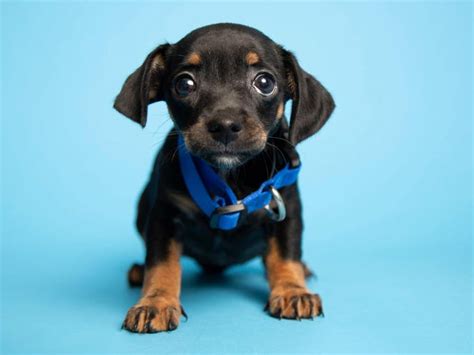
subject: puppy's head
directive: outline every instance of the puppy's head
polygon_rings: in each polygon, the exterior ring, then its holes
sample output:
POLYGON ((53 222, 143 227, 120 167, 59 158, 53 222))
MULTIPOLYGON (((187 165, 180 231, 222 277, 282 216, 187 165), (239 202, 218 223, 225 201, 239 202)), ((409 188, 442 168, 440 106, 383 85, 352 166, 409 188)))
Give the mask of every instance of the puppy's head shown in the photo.
POLYGON ((195 30, 174 45, 166 44, 160 46, 150 53, 141 67, 129 76, 116 99, 114 107, 120 112, 143 126, 147 123, 147 104, 162 100, 166 101, 171 116, 178 131, 183 134, 188 151, 219 168, 234 168, 263 151, 269 138, 284 119, 284 105, 289 100, 293 100, 289 134, 290 143, 296 144, 317 132, 325 123, 334 109, 333 99, 326 89, 313 77, 302 69, 293 55, 255 29, 236 24, 217 24, 195 30))

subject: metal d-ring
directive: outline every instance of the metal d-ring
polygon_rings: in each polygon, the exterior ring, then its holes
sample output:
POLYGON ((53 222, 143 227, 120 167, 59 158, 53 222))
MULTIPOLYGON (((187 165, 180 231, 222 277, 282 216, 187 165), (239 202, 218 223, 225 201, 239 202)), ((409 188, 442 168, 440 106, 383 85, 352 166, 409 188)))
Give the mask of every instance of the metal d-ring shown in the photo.
POLYGON ((264 207, 269 217, 273 220, 278 222, 284 220, 286 216, 286 210, 285 205, 283 199, 277 189, 270 185, 269 190, 272 194, 272 197, 275 202, 277 206, 276 211, 272 208, 270 207, 270 203, 265 206, 264 207))

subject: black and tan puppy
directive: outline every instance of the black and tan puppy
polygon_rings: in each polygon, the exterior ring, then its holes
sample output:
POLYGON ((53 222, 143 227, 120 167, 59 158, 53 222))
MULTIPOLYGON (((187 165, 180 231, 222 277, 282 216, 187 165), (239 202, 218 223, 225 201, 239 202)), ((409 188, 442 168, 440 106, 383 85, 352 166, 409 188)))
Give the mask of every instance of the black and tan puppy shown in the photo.
POLYGON ((141 300, 128 311, 122 327, 134 332, 149 333, 176 329, 184 312, 180 300, 181 267, 180 256, 187 255, 196 259, 206 271, 217 272, 260 255, 265 263, 270 289, 267 311, 273 316, 292 319, 311 318, 322 314, 322 304, 319 296, 308 290, 305 284, 306 269, 301 260, 302 215, 300 198, 296 182, 279 190, 286 209, 286 219, 278 222, 271 218, 268 209, 262 208, 251 213, 242 213, 237 227, 229 230, 212 228, 209 218, 192 199, 183 177, 187 172, 182 170, 179 160, 179 141, 193 157, 203 161, 214 169, 240 199, 258 189, 262 183, 288 164, 293 167, 300 164, 295 145, 318 131, 328 119, 335 106, 331 95, 316 79, 301 68, 292 54, 255 29, 236 24, 217 24, 195 30, 175 44, 163 44, 150 53, 143 64, 129 76, 116 99, 114 107, 121 113, 145 127, 147 119, 147 105, 157 101, 166 101, 174 125, 158 155, 150 179, 139 201, 137 227, 146 245, 146 258, 144 266, 134 265, 128 274, 131 285, 143 285, 141 300), (289 124, 284 116, 284 107, 287 100, 292 100, 292 111, 289 124))

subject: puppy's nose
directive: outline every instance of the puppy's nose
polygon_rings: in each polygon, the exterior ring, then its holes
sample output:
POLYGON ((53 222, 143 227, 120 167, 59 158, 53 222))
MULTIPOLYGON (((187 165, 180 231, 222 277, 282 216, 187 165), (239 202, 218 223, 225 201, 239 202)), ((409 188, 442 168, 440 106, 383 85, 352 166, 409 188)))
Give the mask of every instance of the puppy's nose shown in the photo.
POLYGON ((220 120, 214 120, 209 122, 207 126, 209 132, 214 139, 224 144, 228 144, 238 138, 239 133, 242 129, 242 123, 229 119, 222 119, 220 120))

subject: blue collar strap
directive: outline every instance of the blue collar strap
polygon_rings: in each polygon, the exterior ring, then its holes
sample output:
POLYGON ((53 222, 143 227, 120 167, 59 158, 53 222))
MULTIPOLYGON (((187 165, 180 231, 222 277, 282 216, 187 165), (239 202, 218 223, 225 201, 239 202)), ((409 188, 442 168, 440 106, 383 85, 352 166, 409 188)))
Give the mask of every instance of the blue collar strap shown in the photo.
POLYGON ((281 170, 276 173, 273 177, 262 183, 259 189, 250 194, 241 200, 238 200, 235 194, 222 178, 205 162, 201 159, 192 155, 187 151, 181 134, 178 138, 178 143, 179 161, 182 175, 188 190, 192 198, 197 205, 210 219, 210 224, 212 228, 225 230, 230 230, 238 226, 240 218, 246 213, 251 213, 262 208, 266 209, 272 219, 279 221, 284 219, 285 215, 285 210, 283 201, 277 189, 294 184, 297 180, 301 165, 296 167, 292 167, 288 164, 281 170), (274 212, 269 205, 273 197, 277 205, 278 211, 274 212))

